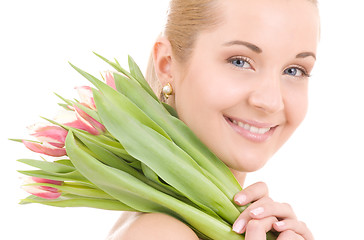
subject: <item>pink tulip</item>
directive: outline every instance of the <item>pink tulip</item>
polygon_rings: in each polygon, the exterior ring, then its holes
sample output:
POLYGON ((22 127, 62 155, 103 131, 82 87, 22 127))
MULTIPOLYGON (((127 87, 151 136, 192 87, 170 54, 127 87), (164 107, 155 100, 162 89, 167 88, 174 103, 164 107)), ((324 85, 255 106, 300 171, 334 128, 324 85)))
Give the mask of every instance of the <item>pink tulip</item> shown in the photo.
MULTIPOLYGON (((83 86, 79 87, 75 87, 75 88, 78 92, 80 99, 81 104, 91 109, 96 110, 96 107, 93 96, 92 89, 90 86, 83 86)), ((115 82, 113 75, 109 72, 106 72, 105 76, 106 80, 106 84, 115 89, 116 91, 116 87, 115 82)))
POLYGON ((114 79, 113 75, 109 72, 107 72, 105 78, 106 76, 106 84, 110 86, 111 87, 116 90, 115 80, 114 79))
POLYGON ((37 143, 29 141, 23 140, 22 139, 23 144, 29 149, 34 152, 43 154, 55 157, 59 157, 67 155, 66 154, 66 149, 64 148, 57 148, 53 146, 46 143, 37 143))
POLYGON ((51 145, 55 147, 60 148, 64 147, 65 143, 65 141, 68 131, 63 128, 59 126, 53 125, 44 125, 36 124, 29 127, 27 128, 32 131, 34 132, 29 135, 36 137, 39 141, 43 142, 47 142, 51 145))
POLYGON ((98 135, 102 133, 106 130, 104 126, 89 115, 76 106, 71 107, 73 108, 75 112, 76 120, 74 120, 70 122, 64 123, 64 125, 75 128, 83 130, 89 132, 89 133, 94 135, 98 135))
POLYGON ((85 106, 91 109, 95 110, 96 108, 95 104, 91 87, 87 86, 83 86, 81 87, 76 87, 76 91, 77 90, 80 97, 80 102, 85 106))
POLYGON ((30 135, 36 137, 39 142, 35 142, 31 141, 23 140, 22 141, 26 147, 32 151, 39 153, 44 154, 55 157, 58 157, 66 155, 66 151, 64 147, 66 137, 68 132, 64 128, 54 125, 45 125, 35 124, 27 128, 32 131, 30 135))
MULTIPOLYGON (((61 196, 61 193, 57 188, 45 186, 31 185, 27 186, 23 186, 23 189, 29 193, 36 196, 46 199, 55 199, 61 196)), ((27 184, 36 183, 45 183, 62 186, 63 182, 59 181, 46 179, 34 177, 27 177, 24 182, 27 184)))

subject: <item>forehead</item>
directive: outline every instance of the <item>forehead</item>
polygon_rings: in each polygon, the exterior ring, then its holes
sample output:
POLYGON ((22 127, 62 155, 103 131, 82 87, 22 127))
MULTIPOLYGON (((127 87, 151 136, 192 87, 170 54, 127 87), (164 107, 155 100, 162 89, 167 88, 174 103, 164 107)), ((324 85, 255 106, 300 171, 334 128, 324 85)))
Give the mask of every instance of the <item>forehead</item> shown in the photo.
POLYGON ((258 45, 264 45, 268 42, 271 46, 274 42, 278 47, 297 45, 296 47, 307 48, 311 48, 306 50, 315 50, 318 41, 319 33, 319 19, 318 10, 315 4, 307 0, 225 0, 220 2, 219 13, 222 21, 220 25, 214 29, 216 37, 222 41, 231 40, 242 40, 252 42, 258 45))

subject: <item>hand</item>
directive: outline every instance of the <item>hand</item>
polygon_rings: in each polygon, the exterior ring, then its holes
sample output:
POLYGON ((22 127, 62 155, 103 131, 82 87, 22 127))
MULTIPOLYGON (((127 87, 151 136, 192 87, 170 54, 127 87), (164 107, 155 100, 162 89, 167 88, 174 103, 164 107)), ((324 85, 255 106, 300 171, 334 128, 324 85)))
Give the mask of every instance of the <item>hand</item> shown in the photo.
POLYGON ((269 197, 267 185, 261 182, 258 182, 246 188, 235 195, 234 201, 241 206, 252 202, 252 204, 238 217, 233 226, 233 230, 238 233, 241 234, 245 232, 245 240, 266 240, 266 232, 267 232, 273 229, 278 232, 280 232, 279 236, 276 240, 314 240, 313 235, 304 223, 298 220, 294 212, 289 204, 275 202, 269 197))

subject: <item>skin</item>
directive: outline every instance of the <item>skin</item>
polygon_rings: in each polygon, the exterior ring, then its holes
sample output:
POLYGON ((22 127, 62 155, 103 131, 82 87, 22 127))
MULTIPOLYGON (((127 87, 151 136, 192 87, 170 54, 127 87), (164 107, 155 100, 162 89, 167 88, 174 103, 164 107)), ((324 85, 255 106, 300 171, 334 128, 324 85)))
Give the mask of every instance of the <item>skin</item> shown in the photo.
MULTIPOLYGON (((268 160, 287 140, 303 120, 307 110, 308 75, 314 66, 319 34, 319 18, 316 6, 306 0, 230 0, 221 2, 220 13, 223 18, 221 24, 211 30, 202 32, 197 36, 192 54, 186 62, 181 63, 173 55, 169 41, 164 37, 160 37, 154 46, 154 59, 156 72, 162 85, 169 83, 173 86, 174 93, 168 101, 177 111, 180 117, 196 134, 232 171, 242 186, 247 172, 255 171, 263 167, 268 160), (234 120, 257 127, 270 129, 266 134, 249 132, 238 126, 234 120)), ((247 187, 235 196, 236 203, 241 205, 254 202, 249 208, 240 215, 232 229, 239 233, 246 233, 246 240, 256 240, 265 239, 265 233, 273 228, 280 233, 279 239, 314 239, 306 225, 298 220, 289 204, 275 202, 269 198, 268 189, 265 183, 257 183, 247 187)), ((171 232, 174 239, 197 239, 196 235, 182 223, 163 214, 143 214, 112 239, 143 239, 146 235, 150 239, 171 239, 171 232)))

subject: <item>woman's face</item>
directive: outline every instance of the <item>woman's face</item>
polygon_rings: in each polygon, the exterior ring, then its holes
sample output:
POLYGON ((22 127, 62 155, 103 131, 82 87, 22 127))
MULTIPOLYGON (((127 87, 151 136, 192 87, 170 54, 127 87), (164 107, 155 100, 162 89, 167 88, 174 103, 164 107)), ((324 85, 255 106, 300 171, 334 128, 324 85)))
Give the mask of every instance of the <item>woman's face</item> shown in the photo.
POLYGON ((219 10, 223 20, 221 24, 209 31, 205 31, 199 34, 196 40, 192 54, 185 65, 172 68, 174 74, 173 83, 175 95, 175 106, 180 117, 214 153, 232 169, 247 172, 254 171, 262 167, 266 162, 282 145, 291 135, 305 117, 307 106, 308 76, 314 66, 316 50, 319 36, 319 20, 317 8, 307 0, 257 0, 253 1, 243 0, 221 1, 219 10))

